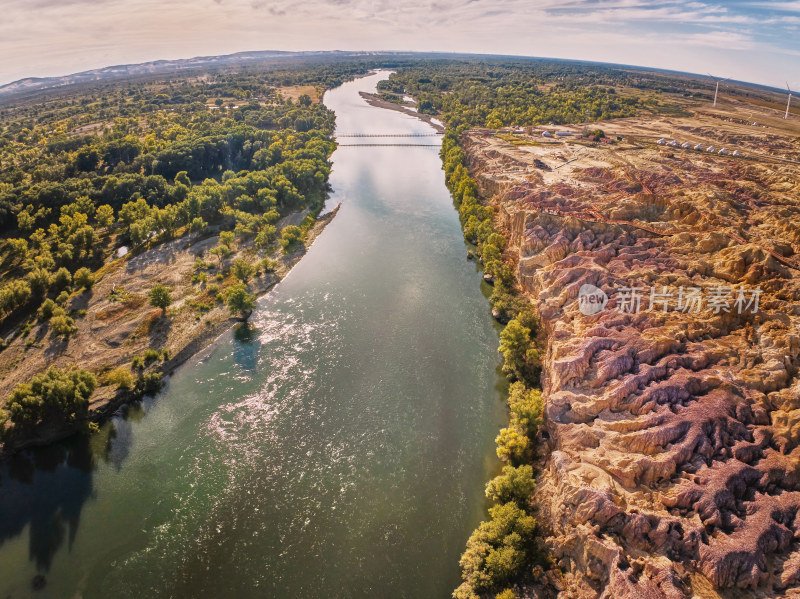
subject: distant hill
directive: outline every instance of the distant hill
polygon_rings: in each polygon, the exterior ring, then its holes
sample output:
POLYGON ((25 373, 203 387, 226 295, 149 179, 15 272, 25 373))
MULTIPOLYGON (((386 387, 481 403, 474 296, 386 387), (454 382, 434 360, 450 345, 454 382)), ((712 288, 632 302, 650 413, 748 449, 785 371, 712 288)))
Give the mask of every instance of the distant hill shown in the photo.
MULTIPOLYGON (((187 59, 163 60, 134 64, 111 66, 58 77, 37 78, 33 77, 22 79, 0 86, 0 103, 17 101, 71 86, 110 82, 119 80, 228 67, 269 64, 274 66, 299 61, 335 61, 348 58, 368 58, 385 57, 393 61, 400 58, 411 59, 470 59, 499 61, 508 60, 524 60, 563 63, 582 64, 678 79, 688 79, 707 83, 714 80, 704 75, 638 66, 590 61, 539 57, 434 52, 384 51, 249 51, 225 55, 195 57, 187 59)), ((736 86, 781 95, 786 93, 783 89, 735 80, 729 80, 727 86, 736 86)))
POLYGON ((111 66, 58 77, 36 78, 25 78, 0 86, 0 100, 13 96, 22 96, 41 91, 74 85, 101 82, 134 77, 234 65, 243 65, 270 62, 279 62, 289 59, 356 56, 374 54, 370 53, 328 51, 320 52, 252 51, 226 55, 198 57, 174 60, 159 60, 145 63, 111 66))

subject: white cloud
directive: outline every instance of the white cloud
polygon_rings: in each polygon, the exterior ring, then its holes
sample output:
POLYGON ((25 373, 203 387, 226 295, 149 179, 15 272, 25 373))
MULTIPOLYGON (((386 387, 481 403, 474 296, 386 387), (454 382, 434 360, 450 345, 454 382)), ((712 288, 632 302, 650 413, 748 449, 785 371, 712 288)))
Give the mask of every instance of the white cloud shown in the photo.
MULTIPOLYGON (((687 0, 656 2, 637 0, 469 0, 359 0, 0 0, 4 4, 0 30, 0 83, 27 76, 49 76, 115 64, 260 49, 315 50, 331 49, 376 50, 426 50, 518 54, 606 61, 695 71, 698 58, 738 78, 769 82, 768 68, 787 70, 799 47, 793 27, 800 23, 800 17, 757 9, 735 10, 740 4, 687 0)), ((800 2, 764 2, 759 5, 782 6, 784 12, 800 8, 800 2)))

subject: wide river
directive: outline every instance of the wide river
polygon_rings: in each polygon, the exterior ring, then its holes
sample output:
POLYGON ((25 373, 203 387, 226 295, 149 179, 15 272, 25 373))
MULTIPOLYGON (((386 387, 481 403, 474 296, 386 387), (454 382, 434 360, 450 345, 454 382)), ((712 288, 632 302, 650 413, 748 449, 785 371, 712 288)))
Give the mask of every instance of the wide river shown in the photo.
MULTIPOLYGON (((336 598, 448 598, 459 581, 458 561, 468 535, 485 514, 484 484, 497 466, 493 440, 505 418, 495 330, 474 264, 467 262, 457 216, 445 185, 437 147, 340 147, 333 156, 331 206, 341 203, 341 210, 290 275, 261 300, 251 320, 258 330, 247 340, 228 334, 175 372, 163 393, 128 411, 90 439, 80 438, 19 456, 0 467, 0 597, 95 598, 122 597, 331 599, 336 598)), ((431 126, 403 113, 367 106, 358 91, 373 91, 383 72, 347 83, 325 94, 325 104, 337 114, 337 134, 431 134, 431 126)), ((440 144, 439 137, 361 139, 366 143, 440 144)), ((340 137, 342 145, 359 139, 340 137)))

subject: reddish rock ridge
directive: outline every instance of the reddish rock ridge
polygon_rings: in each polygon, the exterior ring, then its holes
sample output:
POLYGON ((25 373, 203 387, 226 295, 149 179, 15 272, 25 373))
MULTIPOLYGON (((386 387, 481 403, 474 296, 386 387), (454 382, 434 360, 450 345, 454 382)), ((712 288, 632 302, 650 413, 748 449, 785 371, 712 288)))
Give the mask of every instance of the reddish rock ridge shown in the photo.
MULTIPOLYGON (((540 313, 547 348, 542 383, 546 399, 543 442, 548 450, 536 496, 540 519, 549 532, 547 542, 564 576, 560 598, 800 597, 800 303, 800 270, 791 267, 800 252, 800 166, 667 150, 652 143, 513 146, 496 138, 468 132, 462 140, 483 195, 496 206, 509 243, 508 255, 518 263, 518 282, 540 313), (584 285, 596 286, 611 298, 606 308, 591 316, 579 310, 579 292, 584 285), (681 289, 700 288, 704 302, 699 313, 678 311, 681 289), (639 314, 624 304, 625 288, 643 288, 639 314), (750 301, 761 290, 758 307, 734 304, 740 289, 750 301), (714 295, 727 298, 728 306, 714 307, 714 295), (651 288, 659 301, 649 311, 651 288), (576 155, 576 161, 555 169, 576 155)), ((625 121, 605 127, 623 135, 625 121)), ((759 143, 775 133, 767 130, 759 143)))

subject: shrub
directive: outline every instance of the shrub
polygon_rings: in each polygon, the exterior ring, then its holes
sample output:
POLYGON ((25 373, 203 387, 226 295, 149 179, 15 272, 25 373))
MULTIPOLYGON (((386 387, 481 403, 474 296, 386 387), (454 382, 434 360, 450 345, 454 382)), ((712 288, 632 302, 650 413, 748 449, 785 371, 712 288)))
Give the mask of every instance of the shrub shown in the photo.
POLYGON ((257 266, 257 271, 266 273, 273 272, 278 268, 279 264, 276 260, 273 260, 269 258, 264 258, 260 260, 257 266))
POLYGON ((70 296, 70 295, 67 291, 63 291, 57 296, 55 301, 60 305, 65 305, 68 300, 70 296))
POLYGON ((208 270, 214 267, 211 263, 204 261, 201 257, 196 257, 193 266, 194 271, 201 270, 208 270))
POLYGON ((50 329, 57 335, 66 337, 76 332, 77 328, 72 318, 67 315, 63 308, 57 307, 52 311, 52 315, 49 322, 50 329))
POLYGON ((156 372, 149 372, 141 375, 137 380, 135 389, 137 393, 143 395, 156 393, 163 387, 162 377, 160 373, 156 372))
POLYGON ((282 229, 280 243, 284 253, 289 253, 294 250, 297 244, 301 241, 303 232, 298 226, 290 225, 282 229))
POLYGON ((104 380, 105 384, 114 386, 118 389, 125 390, 129 390, 133 388, 134 384, 134 377, 128 368, 119 367, 112 370, 105 375, 104 380))
POLYGON ((29 383, 18 384, 12 392, 7 406, 13 423, 23 429, 32 427, 40 422, 49 420, 68 421, 87 417, 89 400, 97 385, 96 377, 86 370, 78 369, 67 371, 52 367, 45 372, 34 376, 29 383))
POLYGON ((145 364, 149 364, 160 359, 161 355, 160 352, 151 348, 144 351, 143 357, 145 364))
POLYGON ((145 361, 143 356, 135 356, 132 360, 132 367, 137 370, 143 370, 145 367, 145 361))

